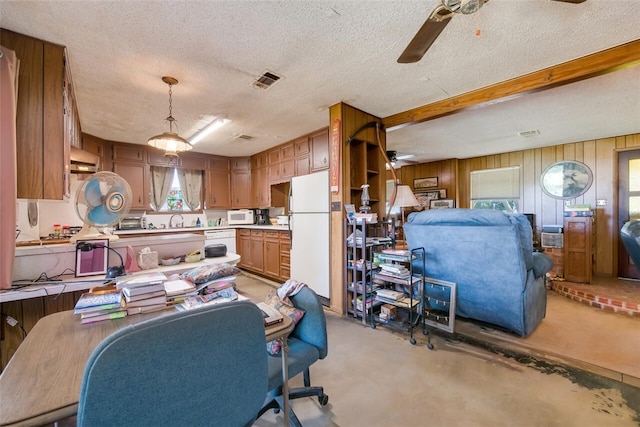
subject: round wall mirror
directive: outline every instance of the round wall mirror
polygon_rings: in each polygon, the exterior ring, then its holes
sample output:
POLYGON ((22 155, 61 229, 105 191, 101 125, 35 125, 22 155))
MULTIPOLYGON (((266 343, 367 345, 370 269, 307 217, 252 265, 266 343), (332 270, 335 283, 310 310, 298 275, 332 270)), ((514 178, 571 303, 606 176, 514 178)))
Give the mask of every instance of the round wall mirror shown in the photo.
POLYGON ((593 181, 593 176, 591 171, 588 166, 580 162, 574 161, 561 161, 553 164, 546 168, 541 177, 541 186, 543 190, 548 196, 559 199, 568 199, 575 198, 585 193, 590 187, 593 181))

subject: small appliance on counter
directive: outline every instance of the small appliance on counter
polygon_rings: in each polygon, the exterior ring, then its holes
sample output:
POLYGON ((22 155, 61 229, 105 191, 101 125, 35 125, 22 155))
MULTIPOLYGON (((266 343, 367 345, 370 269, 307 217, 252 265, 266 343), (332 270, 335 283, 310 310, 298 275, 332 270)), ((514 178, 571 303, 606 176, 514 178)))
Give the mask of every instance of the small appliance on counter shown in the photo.
POLYGON ((255 224, 260 225, 268 225, 270 224, 269 217, 269 209, 255 209, 255 224))
POLYGON ((145 229, 147 228, 146 217, 142 216, 127 216, 118 221, 116 225, 116 230, 132 230, 145 229))
POLYGON ((254 224, 255 221, 254 216, 254 211, 249 209, 240 209, 238 210, 231 210, 227 211, 227 219, 228 225, 233 225, 254 224))

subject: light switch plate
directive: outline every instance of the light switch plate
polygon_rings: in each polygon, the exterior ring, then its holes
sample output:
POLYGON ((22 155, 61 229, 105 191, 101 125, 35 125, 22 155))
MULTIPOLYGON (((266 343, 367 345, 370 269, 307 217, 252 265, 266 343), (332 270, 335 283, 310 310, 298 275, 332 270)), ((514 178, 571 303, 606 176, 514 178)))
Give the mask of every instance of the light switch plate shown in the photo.
POLYGON ((605 199, 598 199, 596 202, 596 206, 603 206, 601 207, 607 206, 607 200, 605 199))

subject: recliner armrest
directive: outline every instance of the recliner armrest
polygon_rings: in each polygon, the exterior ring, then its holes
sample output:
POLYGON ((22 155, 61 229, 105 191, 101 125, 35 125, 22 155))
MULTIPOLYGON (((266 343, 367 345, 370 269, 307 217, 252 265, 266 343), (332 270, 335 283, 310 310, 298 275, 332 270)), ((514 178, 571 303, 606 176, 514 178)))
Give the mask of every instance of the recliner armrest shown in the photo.
POLYGON ((549 256, 541 252, 533 252, 532 257, 533 255, 533 264, 532 268, 534 273, 535 279, 543 276, 553 268, 554 263, 549 256))

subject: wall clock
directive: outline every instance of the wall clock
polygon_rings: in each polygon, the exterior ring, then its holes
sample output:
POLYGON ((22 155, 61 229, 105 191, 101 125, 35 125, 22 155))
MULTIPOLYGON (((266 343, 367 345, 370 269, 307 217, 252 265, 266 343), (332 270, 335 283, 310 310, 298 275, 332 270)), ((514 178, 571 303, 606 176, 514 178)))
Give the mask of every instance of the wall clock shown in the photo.
POLYGON ((587 165, 576 161, 561 161, 553 164, 546 168, 542 174, 540 179, 542 190, 549 196, 558 199, 570 199, 575 198, 585 193, 590 187, 593 181, 593 177, 592 172, 587 165))

